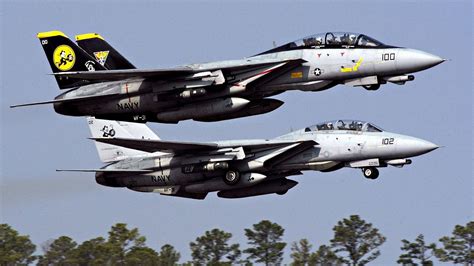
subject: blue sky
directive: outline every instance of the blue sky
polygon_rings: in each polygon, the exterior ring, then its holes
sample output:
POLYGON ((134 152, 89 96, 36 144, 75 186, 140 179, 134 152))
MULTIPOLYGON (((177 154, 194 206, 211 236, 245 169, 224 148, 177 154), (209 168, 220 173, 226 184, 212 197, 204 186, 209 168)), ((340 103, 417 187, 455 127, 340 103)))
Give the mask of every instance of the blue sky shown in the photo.
MULTIPOLYGON (((428 242, 450 233, 456 224, 464 224, 473 219, 473 178, 472 39, 472 2, 467 1, 408 1, 380 3, 376 1, 278 2, 260 2, 248 1, 225 3, 219 1, 179 2, 123 1, 119 3, 87 1, 2 1, 0 8, 1 24, 1 188, 1 222, 9 223, 23 234, 29 234, 36 245, 65 234, 80 242, 106 233, 112 224, 121 221, 138 228, 147 238, 148 245, 157 249, 166 242, 172 244, 182 253, 183 261, 190 259, 189 243, 205 231, 216 227, 234 233, 233 241, 246 245, 243 229, 266 218, 286 228, 284 240, 290 242, 306 237, 316 246, 328 243, 332 236, 332 228, 338 220, 355 213, 375 225, 388 239, 376 264, 393 264, 400 253, 401 238, 413 239, 422 232, 428 242), (351 118, 371 121, 389 131, 420 137, 445 147, 421 157, 414 158, 413 164, 401 169, 389 168, 381 169, 381 176, 375 181, 365 179, 357 169, 345 169, 330 173, 309 172, 295 178, 300 184, 283 196, 267 196, 228 201, 212 195, 202 202, 104 187, 96 184, 92 174, 56 173, 56 168, 96 168, 101 166, 93 143, 87 139, 89 132, 84 118, 67 117, 56 114, 50 106, 15 109, 7 108, 12 104, 52 99, 60 93, 39 43, 35 33, 55 29, 64 31, 70 38, 79 33, 98 32, 133 63, 140 68, 158 68, 190 63, 240 58, 271 48, 273 40, 280 44, 314 33, 329 31, 349 31, 365 33, 388 44, 423 50, 451 60, 432 69, 415 74, 416 80, 403 86, 389 84, 374 93, 360 88, 340 86, 321 92, 291 92, 276 96, 286 103, 274 112, 264 115, 216 123, 183 122, 176 125, 149 124, 164 139, 202 141, 247 138, 270 138, 322 121, 341 118, 351 118)), ((288 247, 285 262, 290 262, 288 247)))

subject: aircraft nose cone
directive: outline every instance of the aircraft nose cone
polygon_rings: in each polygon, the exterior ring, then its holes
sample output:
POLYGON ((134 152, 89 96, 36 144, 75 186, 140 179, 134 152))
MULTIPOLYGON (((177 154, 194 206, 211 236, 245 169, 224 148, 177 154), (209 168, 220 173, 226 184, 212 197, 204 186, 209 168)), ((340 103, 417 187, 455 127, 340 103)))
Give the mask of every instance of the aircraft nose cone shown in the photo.
POLYGON ((406 157, 415 156, 421 155, 427 153, 436 149, 440 147, 439 146, 431 142, 425 140, 414 138, 408 138, 401 141, 398 146, 398 151, 402 152, 406 157))
POLYGON ((447 60, 438 56, 425 52, 413 49, 406 49, 401 53, 401 57, 397 63, 397 67, 401 70, 407 72, 414 72, 424 70, 435 66, 447 60))
POLYGON ((419 140, 417 144, 417 148, 421 154, 427 153, 432 151, 438 148, 439 148, 439 146, 431 142, 423 140, 419 140))

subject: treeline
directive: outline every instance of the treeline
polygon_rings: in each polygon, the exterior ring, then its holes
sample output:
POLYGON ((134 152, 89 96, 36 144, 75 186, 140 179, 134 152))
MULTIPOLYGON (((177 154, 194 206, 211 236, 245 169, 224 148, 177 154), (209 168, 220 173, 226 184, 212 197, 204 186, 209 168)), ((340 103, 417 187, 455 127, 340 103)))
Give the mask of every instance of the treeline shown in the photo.
MULTIPOLYGON (((34 263, 40 265, 176 265, 180 263, 181 254, 168 244, 163 245, 159 251, 146 246, 146 238, 140 234, 137 228, 129 229, 126 224, 118 223, 111 227, 107 238, 97 237, 78 244, 71 237, 63 236, 40 245, 44 255, 34 255, 36 248, 27 235, 21 235, 8 224, 0 224, 0 265, 25 265, 34 263)), ((257 263, 268 265, 278 265, 282 263, 285 248, 287 244, 282 239, 285 229, 281 226, 266 219, 244 230, 248 247, 244 249, 237 243, 231 243, 232 234, 216 228, 206 232, 190 243, 192 261, 181 263, 181 265, 250 265, 257 263)), ((334 235, 330 242, 313 249, 307 238, 291 243, 291 265, 363 265, 375 260, 380 256, 380 246, 387 240, 377 228, 355 214, 338 222, 333 228, 334 235)), ((401 254, 396 262, 405 265, 433 265, 433 258, 437 257, 440 261, 456 264, 474 265, 474 220, 464 226, 456 225, 450 236, 441 237, 438 243, 426 243, 422 234, 412 241, 401 240, 401 254)))

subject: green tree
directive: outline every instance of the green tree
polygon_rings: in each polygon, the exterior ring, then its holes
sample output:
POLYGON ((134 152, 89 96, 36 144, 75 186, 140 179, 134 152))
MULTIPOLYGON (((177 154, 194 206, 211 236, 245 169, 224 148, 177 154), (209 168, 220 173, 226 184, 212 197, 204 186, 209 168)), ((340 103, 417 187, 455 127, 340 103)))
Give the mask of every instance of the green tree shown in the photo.
POLYGON ((31 255, 36 251, 36 247, 31 241, 27 235, 21 235, 7 224, 0 224, 0 265, 27 265, 31 263, 36 260, 36 256, 31 255))
POLYGON ((174 247, 168 244, 166 244, 161 247, 161 252, 160 250, 159 257, 160 265, 164 266, 168 266, 175 265, 177 264, 180 258, 180 253, 175 250, 174 247))
POLYGON ((426 244, 424 238, 423 234, 419 234, 413 243, 409 241, 404 239, 402 241, 403 245, 400 249, 405 252, 399 256, 397 263, 405 265, 419 265, 428 266, 433 265, 433 261, 429 259, 433 256, 433 255, 436 248, 436 244, 432 243, 430 244, 426 244))
POLYGON ((312 253, 309 259, 309 261, 308 265, 334 265, 332 266, 338 265, 342 265, 342 261, 341 260, 331 249, 331 248, 325 245, 321 245, 316 252, 312 253))
POLYGON ((358 215, 351 215, 348 219, 346 218, 336 224, 333 229, 334 233, 334 237, 331 241, 332 246, 336 254, 344 253, 347 256, 341 257, 342 262, 351 265, 364 265, 377 258, 380 254, 378 247, 384 243, 386 239, 379 231, 377 228, 372 227, 372 224, 368 223, 360 218, 358 215))
POLYGON ((451 262, 457 264, 461 264, 474 265, 474 221, 470 221, 464 226, 456 225, 452 233, 452 236, 445 236, 438 240, 442 243, 443 247, 436 250, 435 254, 441 261, 446 262, 451 262))
POLYGON ((110 255, 112 260, 112 264, 121 265, 125 264, 125 259, 127 252, 128 252, 135 248, 144 247, 146 239, 145 237, 140 235, 137 228, 129 230, 126 224, 122 223, 118 223, 111 227, 107 243, 108 248, 111 253, 110 255))
POLYGON ((193 262, 200 265, 204 264, 209 265, 217 265, 230 264, 237 261, 240 256, 239 244, 235 244, 229 245, 228 242, 232 236, 232 234, 218 229, 213 229, 210 231, 206 231, 204 235, 196 238, 195 242, 191 242, 190 246, 192 254, 193 262), (221 261, 224 256, 228 261, 221 261))
POLYGON ((165 265, 160 263, 160 258, 157 252, 154 250, 148 247, 134 247, 126 254, 125 259, 125 265, 130 266, 160 266, 165 265))
POLYGON ((311 254, 311 250, 312 246, 307 239, 302 239, 298 242, 293 242, 291 248, 292 253, 290 255, 293 260, 294 261, 290 264, 295 266, 304 265, 308 265, 311 254))
POLYGON ((276 264, 280 264, 283 258, 283 251, 287 243, 280 241, 284 233, 284 229, 279 225, 277 223, 273 223, 267 220, 263 220, 257 224, 253 224, 253 229, 245 229, 245 234, 248 239, 248 243, 251 247, 245 250, 244 252, 249 254, 248 260, 253 260, 258 263, 264 263, 265 265, 276 264))
POLYGON ((73 261, 79 265, 92 265, 90 266, 110 264, 110 259, 111 249, 103 237, 98 237, 96 238, 85 241, 73 250, 71 256, 73 261))
POLYGON ((74 263, 74 259, 73 252, 77 245, 77 243, 67 236, 62 236, 47 244, 44 250, 45 254, 39 257, 38 265, 56 265, 60 266, 65 265, 70 265, 74 263))

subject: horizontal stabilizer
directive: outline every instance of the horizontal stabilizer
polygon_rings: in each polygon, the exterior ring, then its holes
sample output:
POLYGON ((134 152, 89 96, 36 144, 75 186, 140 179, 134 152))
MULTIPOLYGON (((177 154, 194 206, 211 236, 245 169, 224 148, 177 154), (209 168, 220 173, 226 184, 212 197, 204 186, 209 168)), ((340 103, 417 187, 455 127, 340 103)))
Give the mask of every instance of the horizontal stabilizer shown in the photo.
POLYGON ((10 108, 24 107, 28 106, 43 105, 48 104, 52 104, 61 102, 65 102, 65 100, 49 100, 51 101, 36 102, 23 104, 11 105, 10 108))
POLYGON ((218 148, 218 145, 214 143, 201 143, 183 142, 179 142, 156 140, 139 139, 117 138, 90 138, 93 140, 100 142, 123 147, 142 151, 149 152, 156 152, 158 151, 174 153, 196 151, 210 150, 214 150, 218 148))
POLYGON ((153 172, 153 170, 135 169, 56 169, 57 172, 94 172, 113 173, 146 173, 153 172))
POLYGON ((95 95, 91 96, 79 97, 63 99, 58 99, 47 101, 39 102, 27 103, 25 104, 11 105, 10 108, 24 107, 28 106, 41 105, 59 103, 67 102, 71 102, 85 100, 90 100, 101 99, 105 97, 108 97, 120 95, 117 92, 113 94, 95 95))

